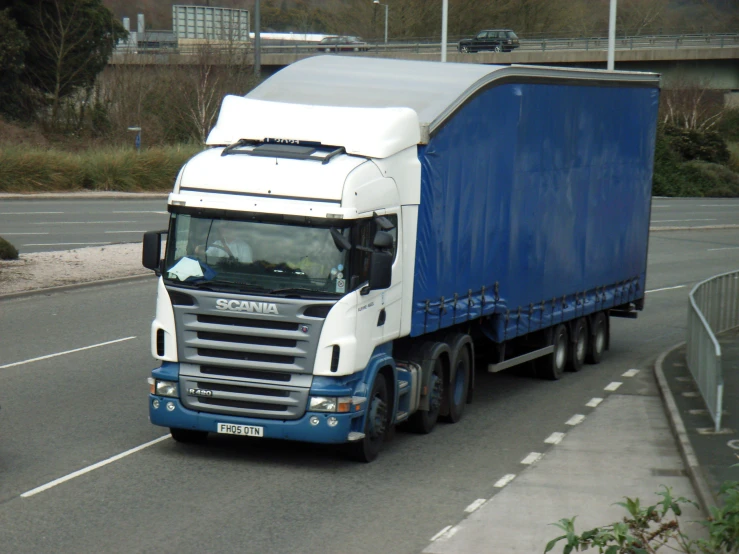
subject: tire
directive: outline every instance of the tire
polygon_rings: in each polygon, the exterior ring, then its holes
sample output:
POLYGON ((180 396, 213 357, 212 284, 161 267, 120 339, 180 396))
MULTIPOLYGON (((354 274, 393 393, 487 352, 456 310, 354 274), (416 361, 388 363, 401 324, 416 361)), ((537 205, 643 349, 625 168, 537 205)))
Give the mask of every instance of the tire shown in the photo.
POLYGON ((606 317, 604 313, 600 312, 593 317, 589 345, 586 358, 586 362, 590 364, 596 364, 600 363, 608 342, 608 330, 606 317))
POLYGON ((354 47, 354 52, 358 52, 361 50, 357 47, 354 47))
POLYGON ((559 380, 562 376, 565 370, 567 362, 568 346, 568 334, 566 326, 560 324, 553 330, 551 343, 554 347, 554 352, 537 360, 537 373, 540 377, 551 380, 559 380))
POLYGON ((451 423, 457 423, 462 417, 464 412, 470 385, 471 371, 471 362, 468 348, 463 343, 455 357, 455 362, 450 383, 447 391, 448 397, 449 414, 445 416, 445 420, 451 423))
POLYGON ((409 431, 422 434, 428 434, 433 430, 438 420, 445 392, 444 379, 444 367, 441 358, 436 358, 429 385, 430 396, 429 403, 429 410, 419 410, 412 414, 407 421, 405 427, 409 431))
POLYGON ((324 50, 326 53, 330 53, 331 51, 331 49, 329 48, 325 48, 324 50))
POLYGON ((173 439, 177 442, 185 444, 200 444, 206 441, 208 433, 204 431, 176 428, 169 428, 173 439))
POLYGON ((460 52, 463 53, 470 53, 470 49, 466 46, 462 46, 460 49, 460 52))
POLYGON ((584 317, 575 322, 572 333, 571 339, 569 343, 569 353, 567 370, 575 372, 580 371, 585 363, 586 358, 589 347, 589 340, 587 320, 584 317))
POLYGON ((495 46, 493 50, 494 52, 499 53, 501 52, 501 47, 499 46, 495 46))
POLYGON ((389 404, 389 396, 385 378, 381 373, 376 376, 368 402, 364 428, 365 437, 357 442, 348 444, 349 456, 358 462, 369 463, 376 459, 381 449, 390 424, 390 413, 392 408, 389 404))

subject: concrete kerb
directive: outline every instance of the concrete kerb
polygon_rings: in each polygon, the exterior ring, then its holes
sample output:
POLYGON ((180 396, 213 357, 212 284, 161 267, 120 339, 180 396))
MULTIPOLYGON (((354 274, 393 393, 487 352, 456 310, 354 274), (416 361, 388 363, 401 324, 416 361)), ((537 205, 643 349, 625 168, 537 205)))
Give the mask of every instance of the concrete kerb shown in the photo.
POLYGON ((687 343, 683 342, 662 353, 655 362, 655 370, 658 386, 673 434, 676 440, 690 479, 702 508, 705 514, 710 514, 710 508, 718 504, 717 500, 707 483, 687 432, 673 395, 670 389, 663 371, 663 364, 666 357, 687 343))
POLYGON ((153 277, 155 273, 149 273, 101 280, 97 280, 58 286, 34 289, 3 294, 0 294, 0 301, 15 299, 38 295, 66 292, 88 287, 95 286, 111 285, 153 277))

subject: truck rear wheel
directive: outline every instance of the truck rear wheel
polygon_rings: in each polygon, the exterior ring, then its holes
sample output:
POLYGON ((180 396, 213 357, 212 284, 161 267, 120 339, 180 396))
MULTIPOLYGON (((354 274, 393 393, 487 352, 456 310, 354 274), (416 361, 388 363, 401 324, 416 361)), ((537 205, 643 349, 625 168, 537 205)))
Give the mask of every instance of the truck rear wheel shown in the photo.
POLYGON ((405 428, 410 431, 422 434, 427 434, 431 432, 437 423, 444 396, 444 367, 441 358, 436 358, 429 383, 429 410, 419 410, 412 414, 407 421, 405 428))
POLYGON ((180 443, 189 444, 197 444, 205 442, 208 433, 204 431, 176 428, 170 428, 170 432, 174 440, 180 443))
POLYGON ((455 363, 451 377, 448 390, 448 400, 449 412, 445 419, 452 423, 456 423, 462 418, 467 400, 468 392, 470 387, 471 369, 471 363, 469 350, 463 343, 455 354, 455 363))
POLYGON ((348 445, 349 455, 355 460, 366 463, 373 461, 379 454, 389 426, 389 414, 390 410, 389 399, 385 377, 379 372, 374 381, 368 404, 364 427, 364 438, 348 445))
POLYGON ((554 353, 537 359, 537 373, 542 377, 551 380, 556 380, 560 379, 565 370, 568 354, 568 333, 565 325, 560 324, 553 330, 551 343, 554 347, 554 353))
POLYGON ((600 363, 608 341, 608 329, 606 317, 604 313, 600 312, 593 317, 591 335, 586 359, 587 363, 594 364, 600 363))
POLYGON ((571 340, 569 346, 569 351, 568 370, 576 372, 581 370, 584 365, 589 345, 588 336, 588 327, 586 319, 582 318, 574 323, 571 340))

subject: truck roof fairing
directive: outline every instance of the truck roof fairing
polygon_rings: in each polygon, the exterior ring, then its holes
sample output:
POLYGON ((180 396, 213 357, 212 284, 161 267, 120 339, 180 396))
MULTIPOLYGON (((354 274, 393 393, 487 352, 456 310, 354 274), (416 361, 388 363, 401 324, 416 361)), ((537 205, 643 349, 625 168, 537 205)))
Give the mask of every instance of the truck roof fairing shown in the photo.
POLYGON ((508 83, 540 83, 597 86, 659 87, 659 74, 651 73, 513 65, 509 66, 398 60, 341 55, 320 55, 301 60, 284 68, 243 97, 226 97, 216 126, 208 137, 207 145, 226 145, 243 138, 251 139, 278 138, 313 141, 345 147, 348 153, 383 159, 414 144, 424 144, 462 106, 486 88, 508 83))

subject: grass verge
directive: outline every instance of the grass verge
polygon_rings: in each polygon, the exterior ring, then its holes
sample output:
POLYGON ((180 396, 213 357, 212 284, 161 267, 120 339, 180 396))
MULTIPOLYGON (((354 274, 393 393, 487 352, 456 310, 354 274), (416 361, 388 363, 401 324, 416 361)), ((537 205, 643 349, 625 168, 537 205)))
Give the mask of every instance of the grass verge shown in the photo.
POLYGON ((132 192, 171 190, 179 169, 187 160, 202 148, 196 145, 154 147, 137 152, 129 148, 105 148, 73 153, 52 149, 11 147, 0 149, 0 192, 30 193, 34 192, 73 191, 82 190, 132 192))

